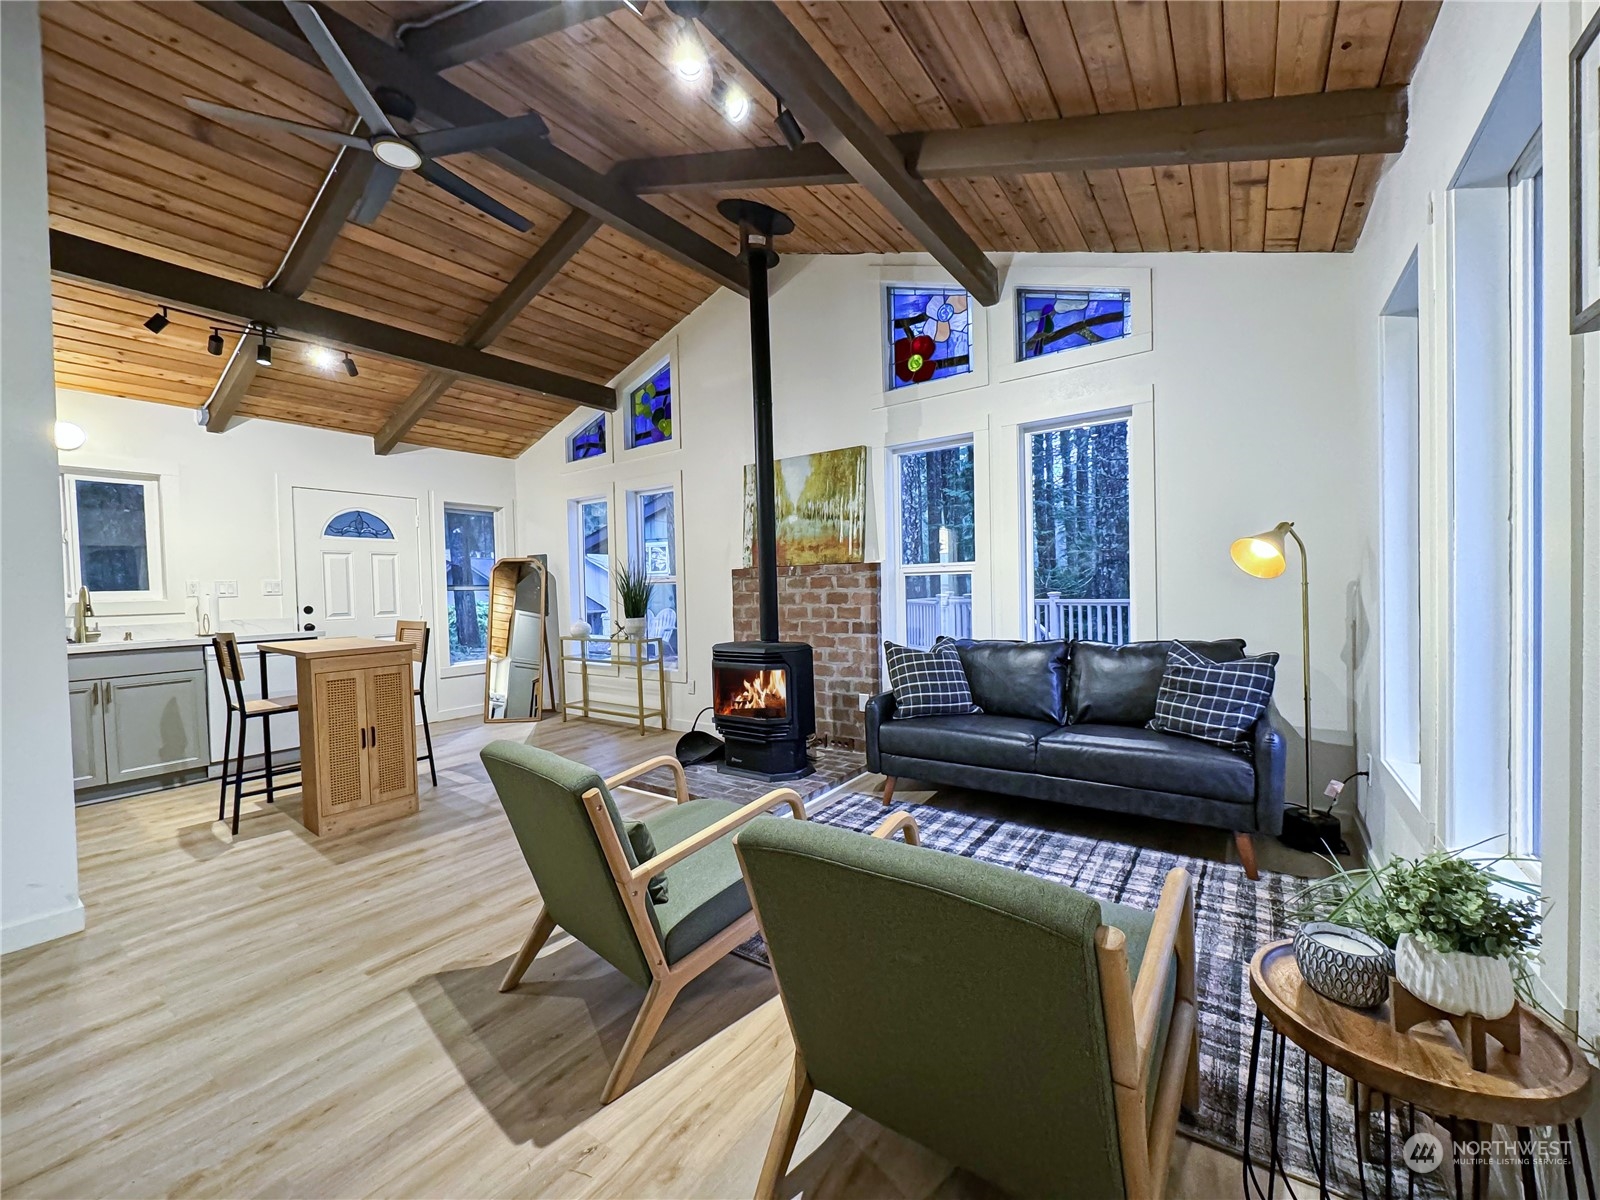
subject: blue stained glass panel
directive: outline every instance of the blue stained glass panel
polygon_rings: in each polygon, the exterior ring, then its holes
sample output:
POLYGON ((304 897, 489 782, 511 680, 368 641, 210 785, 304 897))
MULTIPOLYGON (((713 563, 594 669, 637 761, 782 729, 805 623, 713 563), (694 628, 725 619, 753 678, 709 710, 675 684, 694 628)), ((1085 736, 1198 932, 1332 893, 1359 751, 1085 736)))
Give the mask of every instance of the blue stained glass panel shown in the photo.
POLYGON ((1021 362, 1072 349, 1128 336, 1131 331, 1131 292, 1125 289, 1086 289, 1042 290, 1018 288, 1016 292, 1017 314, 1017 361, 1021 362))
POLYGON ((606 450, 606 438, 605 417, 603 413, 571 435, 568 446, 568 461, 577 461, 605 455, 606 450))
POLYGON ((365 510, 349 510, 335 516, 325 527, 324 537, 367 538, 393 540, 392 530, 382 519, 365 510))
POLYGON ((629 447, 641 447, 669 440, 672 436, 671 365, 669 361, 648 379, 630 392, 629 447))
POLYGON ((960 289, 893 287, 888 288, 888 339, 891 388, 900 388, 970 372, 972 365, 970 296, 960 289))

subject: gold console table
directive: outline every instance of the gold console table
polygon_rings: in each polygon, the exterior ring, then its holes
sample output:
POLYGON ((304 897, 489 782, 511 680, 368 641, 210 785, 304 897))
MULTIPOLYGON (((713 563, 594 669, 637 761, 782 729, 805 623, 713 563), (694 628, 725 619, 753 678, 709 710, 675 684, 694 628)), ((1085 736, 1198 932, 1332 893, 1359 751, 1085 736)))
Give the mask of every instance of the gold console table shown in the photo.
POLYGON ((559 640, 564 675, 567 663, 577 665, 580 682, 579 695, 576 705, 569 699, 562 709, 563 722, 574 712, 586 718, 594 715, 626 717, 636 721, 641 737, 648 732, 647 723, 659 720, 661 731, 667 731, 667 684, 664 660, 664 638, 601 638, 564 635, 559 640), (615 667, 617 681, 625 686, 631 673, 633 684, 633 704, 621 699, 615 704, 596 704, 591 700, 591 665, 615 667), (596 659, 590 647, 609 647, 607 657, 596 659), (647 683, 657 698, 657 705, 651 708, 647 701, 647 683), (578 648, 578 653, 569 653, 569 644, 578 648))

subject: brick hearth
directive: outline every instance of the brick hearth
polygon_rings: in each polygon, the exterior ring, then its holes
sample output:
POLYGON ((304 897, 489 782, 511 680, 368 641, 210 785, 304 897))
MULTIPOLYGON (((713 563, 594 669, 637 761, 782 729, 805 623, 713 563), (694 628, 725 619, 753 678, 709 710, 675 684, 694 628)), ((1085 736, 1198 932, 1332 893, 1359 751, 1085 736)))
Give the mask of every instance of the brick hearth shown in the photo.
MULTIPOLYGON (((858 695, 882 691, 880 664, 881 625, 880 620, 881 569, 879 563, 779 567, 780 640, 810 643, 814 651, 817 733, 835 744, 863 748, 864 728, 858 695)), ((733 623, 735 640, 759 639, 759 603, 756 573, 752 567, 733 571, 733 623)))

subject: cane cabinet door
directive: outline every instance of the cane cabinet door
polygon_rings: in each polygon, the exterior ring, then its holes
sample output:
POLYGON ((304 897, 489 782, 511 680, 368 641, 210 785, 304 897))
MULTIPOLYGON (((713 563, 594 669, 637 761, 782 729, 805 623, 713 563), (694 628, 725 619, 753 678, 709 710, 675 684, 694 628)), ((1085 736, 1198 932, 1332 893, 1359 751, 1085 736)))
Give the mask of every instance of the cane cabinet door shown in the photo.
POLYGON ((415 794, 417 787, 414 717, 414 679, 410 662, 367 669, 366 707, 368 734, 369 803, 377 805, 403 799, 415 794))
POLYGON ((314 676, 314 709, 320 717, 316 727, 316 751, 321 768, 317 780, 316 806, 320 814, 332 816, 363 807, 371 802, 368 699, 365 669, 317 671, 314 676))

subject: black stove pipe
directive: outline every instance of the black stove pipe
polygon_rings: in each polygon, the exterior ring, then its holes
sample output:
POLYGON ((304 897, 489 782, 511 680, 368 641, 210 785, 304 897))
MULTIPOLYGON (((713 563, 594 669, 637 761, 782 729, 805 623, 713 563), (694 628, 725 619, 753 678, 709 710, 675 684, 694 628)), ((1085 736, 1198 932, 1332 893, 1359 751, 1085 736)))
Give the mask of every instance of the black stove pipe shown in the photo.
POLYGON ((793 231, 793 222, 787 215, 753 200, 728 199, 718 203, 719 213, 739 224, 741 257, 747 264, 750 283, 750 309, 755 447, 756 535, 755 555, 759 593, 760 640, 771 644, 780 641, 777 572, 777 544, 772 409, 771 352, 768 285, 768 271, 779 259, 772 247, 773 236, 793 231))

